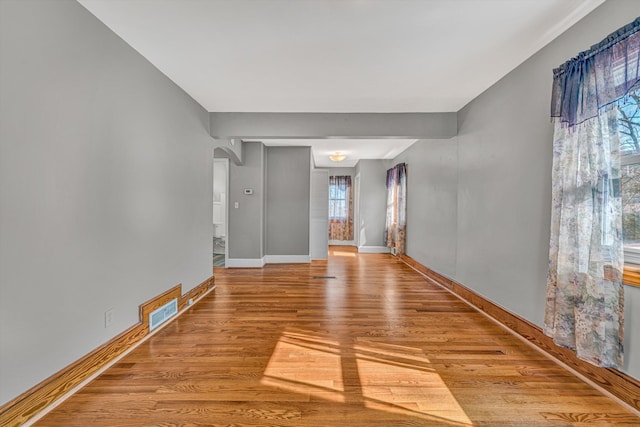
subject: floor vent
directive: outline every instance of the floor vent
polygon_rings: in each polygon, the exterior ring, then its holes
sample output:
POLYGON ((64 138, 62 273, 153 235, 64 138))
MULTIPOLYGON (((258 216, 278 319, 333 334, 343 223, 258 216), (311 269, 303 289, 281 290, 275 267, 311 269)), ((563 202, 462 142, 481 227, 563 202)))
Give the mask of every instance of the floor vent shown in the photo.
POLYGON ((175 315, 178 311, 178 301, 176 297, 162 306, 155 310, 149 314, 149 330, 151 331, 175 315))
POLYGON ((316 279, 336 279, 336 276, 314 276, 311 278, 316 279))

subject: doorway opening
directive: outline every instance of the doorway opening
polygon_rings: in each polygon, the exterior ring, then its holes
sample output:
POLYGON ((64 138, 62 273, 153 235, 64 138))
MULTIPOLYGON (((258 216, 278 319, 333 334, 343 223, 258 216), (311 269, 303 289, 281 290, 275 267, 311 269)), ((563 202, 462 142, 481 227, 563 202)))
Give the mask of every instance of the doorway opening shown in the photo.
POLYGON ((213 171, 213 226, 214 230, 213 235, 213 267, 225 267, 228 255, 227 234, 228 229, 227 212, 227 202, 229 174, 229 160, 214 158, 213 171))

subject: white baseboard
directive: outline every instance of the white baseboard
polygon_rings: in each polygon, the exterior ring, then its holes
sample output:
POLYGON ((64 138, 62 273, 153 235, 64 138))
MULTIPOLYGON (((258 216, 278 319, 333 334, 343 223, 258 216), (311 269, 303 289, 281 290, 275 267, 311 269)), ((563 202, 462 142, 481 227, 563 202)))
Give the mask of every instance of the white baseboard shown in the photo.
POLYGON ((310 263, 311 259, 309 255, 265 255, 264 260, 265 264, 291 263, 310 263))
POLYGON ((361 253, 391 253, 390 248, 389 248, 385 246, 359 246, 358 248, 358 252, 361 253))
POLYGON ((235 259, 229 258, 225 260, 225 267, 230 268, 261 268, 265 265, 265 260, 263 256, 263 258, 251 259, 235 259))

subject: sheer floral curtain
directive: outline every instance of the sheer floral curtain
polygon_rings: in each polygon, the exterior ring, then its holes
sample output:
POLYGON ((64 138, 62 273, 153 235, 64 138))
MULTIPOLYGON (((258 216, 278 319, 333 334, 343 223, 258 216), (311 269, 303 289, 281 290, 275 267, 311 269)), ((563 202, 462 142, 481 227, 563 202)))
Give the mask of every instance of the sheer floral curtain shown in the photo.
POLYGON ((353 240, 353 201, 351 176, 330 176, 329 181, 329 240, 349 241, 353 240))
POLYGON ((388 170, 386 183, 387 189, 387 212, 386 216, 385 245, 390 248, 395 248, 397 254, 405 254, 406 225, 406 199, 407 169, 405 163, 401 163, 388 170))
POLYGON ((554 77, 551 112, 554 122, 551 235, 544 330, 559 345, 574 349, 580 358, 598 366, 620 368, 622 364, 623 344, 623 287, 621 282, 623 269, 622 217, 620 191, 620 132, 618 110, 638 88, 638 55, 640 44, 640 18, 613 34, 600 43, 554 70, 554 77))

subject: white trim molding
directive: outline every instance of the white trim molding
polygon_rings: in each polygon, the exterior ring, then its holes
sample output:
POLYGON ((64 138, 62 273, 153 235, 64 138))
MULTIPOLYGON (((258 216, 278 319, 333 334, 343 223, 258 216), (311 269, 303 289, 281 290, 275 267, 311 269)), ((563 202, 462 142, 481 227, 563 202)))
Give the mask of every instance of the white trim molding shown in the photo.
POLYGON ((636 248, 632 248, 628 246, 624 248, 624 262, 627 263, 634 264, 634 267, 635 266, 640 263, 640 250, 636 248))
POLYGON ((309 254, 305 255, 265 255, 264 259, 264 263, 267 264, 294 263, 310 263, 311 259, 309 254))
POLYGON ((391 253, 390 248, 389 248, 385 246, 359 246, 358 248, 358 252, 361 253, 391 253))
POLYGON ((238 259, 228 258, 225 262, 225 268, 262 268, 265 264, 265 258, 247 259, 238 259))

